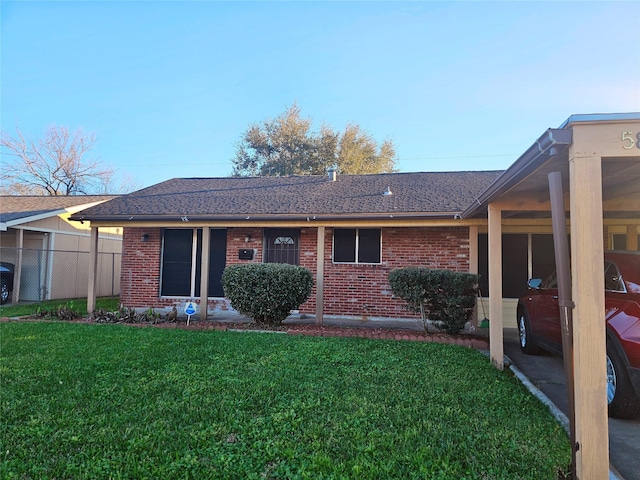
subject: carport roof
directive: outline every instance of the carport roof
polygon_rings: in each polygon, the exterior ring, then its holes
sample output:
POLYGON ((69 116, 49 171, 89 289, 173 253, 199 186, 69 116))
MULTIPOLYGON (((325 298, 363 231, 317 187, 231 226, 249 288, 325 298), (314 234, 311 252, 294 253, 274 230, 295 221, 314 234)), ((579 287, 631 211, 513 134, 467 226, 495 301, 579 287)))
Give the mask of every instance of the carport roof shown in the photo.
MULTIPOLYGON (((573 140, 573 126, 578 124, 611 122, 640 121, 640 112, 628 113, 590 114, 572 115, 556 129, 548 129, 506 170, 461 213, 462 218, 486 216, 488 205, 510 193, 529 194, 541 200, 548 198, 548 174, 552 171, 560 171, 564 180, 568 183, 568 152, 573 140)), ((603 194, 604 199, 615 197, 631 190, 636 196, 640 182, 640 162, 618 161, 614 159, 608 159, 602 166, 603 194)), ((605 212, 605 217, 637 215, 638 211, 628 212, 605 212)), ((550 216, 550 211, 536 212, 534 216, 550 216)), ((517 216, 512 213, 508 216, 517 216)))

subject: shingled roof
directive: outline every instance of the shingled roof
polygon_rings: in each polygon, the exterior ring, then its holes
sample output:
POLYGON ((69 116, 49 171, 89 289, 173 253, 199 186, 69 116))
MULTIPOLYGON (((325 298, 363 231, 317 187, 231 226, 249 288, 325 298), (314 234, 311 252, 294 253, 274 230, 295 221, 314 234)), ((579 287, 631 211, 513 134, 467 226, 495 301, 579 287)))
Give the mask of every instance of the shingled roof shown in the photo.
POLYGON ((49 196, 12 196, 2 195, 0 198, 0 223, 19 223, 22 221, 27 221, 33 217, 46 216, 47 214, 56 215, 70 208, 101 202, 115 198, 113 195, 49 196))
POLYGON ((400 217, 405 216, 446 217, 456 215, 467 207, 500 175, 500 171, 466 172, 397 173, 358 175, 337 175, 335 182, 326 176, 179 178, 166 181, 93 207, 73 215, 72 220, 115 221, 176 220, 185 217, 191 220, 246 220, 313 217, 322 218, 400 217), (384 195, 389 189, 393 194, 384 195))

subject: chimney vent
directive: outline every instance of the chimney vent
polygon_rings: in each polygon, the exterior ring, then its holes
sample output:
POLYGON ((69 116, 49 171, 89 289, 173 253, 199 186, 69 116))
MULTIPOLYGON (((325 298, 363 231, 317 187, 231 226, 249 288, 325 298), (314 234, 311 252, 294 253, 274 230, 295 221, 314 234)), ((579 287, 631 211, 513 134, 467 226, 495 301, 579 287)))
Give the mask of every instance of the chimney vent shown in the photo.
POLYGON ((386 191, 383 194, 383 195, 388 196, 393 195, 393 193, 390 188, 390 186, 388 186, 386 191))
POLYGON ((335 169, 336 168, 329 168, 328 171, 328 176, 330 181, 335 182, 337 177, 337 173, 335 169))

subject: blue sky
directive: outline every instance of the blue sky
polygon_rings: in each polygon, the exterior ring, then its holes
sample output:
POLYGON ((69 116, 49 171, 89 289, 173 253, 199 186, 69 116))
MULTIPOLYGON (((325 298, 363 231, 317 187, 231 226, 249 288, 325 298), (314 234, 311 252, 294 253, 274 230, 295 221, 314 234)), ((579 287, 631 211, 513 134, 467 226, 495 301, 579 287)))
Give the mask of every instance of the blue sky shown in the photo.
POLYGON ((228 2, 206 1, 10 2, 1 1, 1 129, 14 135, 16 126, 27 136, 40 137, 49 126, 60 125, 96 133, 98 141, 93 153, 143 187, 175 177, 230 175, 236 142, 249 125, 278 115, 295 102, 318 130, 323 123, 340 130, 353 121, 380 141, 390 137, 397 148, 397 166, 401 172, 505 169, 549 127, 557 127, 572 114, 640 111, 640 2, 228 2))

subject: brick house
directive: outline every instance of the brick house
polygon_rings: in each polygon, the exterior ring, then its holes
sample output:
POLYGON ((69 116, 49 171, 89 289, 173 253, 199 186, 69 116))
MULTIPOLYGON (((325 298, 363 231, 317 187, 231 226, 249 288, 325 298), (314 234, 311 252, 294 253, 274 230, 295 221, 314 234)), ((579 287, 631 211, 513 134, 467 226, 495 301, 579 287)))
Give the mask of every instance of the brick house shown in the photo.
MULTIPOLYGON (((409 317, 403 302, 392 296, 387 278, 391 269, 415 265, 480 273, 482 297, 495 297, 480 304, 479 314, 507 320, 506 325, 516 326, 516 298, 526 291, 527 278, 547 276, 555 267, 554 249, 547 172, 557 170, 568 193, 571 166, 586 155, 601 151, 604 219, 600 236, 603 248, 639 249, 640 235, 636 206, 627 204, 637 196, 637 147, 635 134, 640 114, 573 115, 557 129, 548 129, 505 171, 395 173, 371 175, 345 175, 239 178, 184 178, 172 179, 74 214, 71 220, 90 221, 92 227, 122 227, 124 236, 121 278, 121 302, 126 306, 138 308, 166 308, 207 297, 208 310, 203 315, 230 308, 220 285, 220 274, 227 265, 252 262, 290 262, 309 268, 316 281, 311 297, 299 310, 305 314, 346 316, 359 317, 409 317)), ((565 210, 569 211, 569 195, 565 193, 565 210)))
POLYGON ((220 279, 223 269, 232 264, 258 262, 285 262, 305 266, 317 279, 311 298, 299 308, 302 314, 366 317, 410 317, 404 302, 393 297, 388 282, 388 273, 396 267, 418 266, 467 272, 474 269, 470 264, 469 226, 482 220, 461 220, 457 216, 496 179, 501 171, 480 172, 398 173, 370 175, 340 175, 238 178, 187 178, 170 180, 91 208, 74 216, 78 220, 123 227, 123 252, 121 276, 121 302, 129 308, 165 308, 201 299, 203 267, 208 269, 207 292, 209 313, 230 308, 222 290, 220 279))
MULTIPOLYGON (((159 306, 207 297, 210 305, 224 303, 224 299, 209 294, 215 286, 214 257, 219 253, 219 262, 266 261, 294 253, 300 264, 310 267, 316 278, 315 292, 302 311, 316 312, 316 320, 326 314, 388 316, 407 315, 388 290, 386 275, 394 266, 420 265, 480 272, 489 280, 482 294, 489 294, 490 359, 497 368, 503 369, 503 318, 515 318, 514 312, 504 312, 505 302, 516 291, 522 277, 538 275, 548 269, 553 242, 570 240, 572 310, 575 320, 573 331, 573 369, 576 455, 576 470, 591 478, 606 478, 609 462, 606 438, 608 434, 606 366, 606 334, 601 322, 604 303, 604 249, 640 250, 640 112, 624 113, 572 115, 557 129, 547 129, 505 172, 467 172, 394 174, 334 177, 295 177, 268 179, 185 179, 169 181, 73 215, 75 220, 91 220, 93 252, 97 250, 99 226, 124 226, 125 238, 122 280, 123 302, 134 305, 159 306), (167 281, 171 289, 188 286, 189 292, 164 291, 167 281), (171 255, 186 250, 189 256, 171 255), (169 271, 176 272, 173 286, 169 271)), ((95 303, 95 267, 89 277, 89 310, 95 303)))

